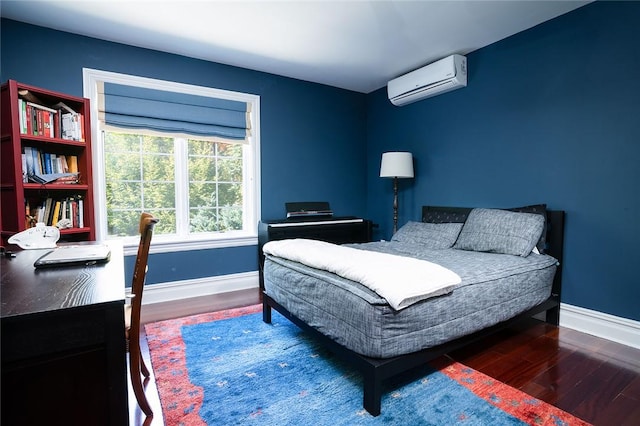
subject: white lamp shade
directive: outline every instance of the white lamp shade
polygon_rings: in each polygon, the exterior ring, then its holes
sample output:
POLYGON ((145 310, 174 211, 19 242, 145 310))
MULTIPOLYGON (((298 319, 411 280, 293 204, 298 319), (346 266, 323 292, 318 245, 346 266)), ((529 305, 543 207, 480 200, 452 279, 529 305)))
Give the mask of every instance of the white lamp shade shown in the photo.
POLYGON ((385 152, 382 156, 380 171, 380 177, 414 178, 414 174, 412 154, 409 152, 385 152))

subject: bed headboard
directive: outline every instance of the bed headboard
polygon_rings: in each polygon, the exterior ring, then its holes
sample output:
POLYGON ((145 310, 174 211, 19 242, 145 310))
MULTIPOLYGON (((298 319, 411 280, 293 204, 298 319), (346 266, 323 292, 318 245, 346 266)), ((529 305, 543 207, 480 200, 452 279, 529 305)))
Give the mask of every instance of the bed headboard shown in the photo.
MULTIPOLYGON (((538 205, 507 210, 525 212, 529 211, 545 215, 546 219, 545 252, 555 258, 559 261, 559 265, 555 275, 552 291, 552 295, 560 302, 563 255, 564 233, 564 220, 565 212, 562 210, 549 210, 543 205, 538 205)), ((433 223, 464 223, 473 208, 463 207, 429 206, 422 206, 422 221, 433 223)))
POLYGON ((472 208, 462 207, 425 206, 424 206, 422 208, 422 222, 437 223, 464 223, 466 220, 468 215, 472 208))

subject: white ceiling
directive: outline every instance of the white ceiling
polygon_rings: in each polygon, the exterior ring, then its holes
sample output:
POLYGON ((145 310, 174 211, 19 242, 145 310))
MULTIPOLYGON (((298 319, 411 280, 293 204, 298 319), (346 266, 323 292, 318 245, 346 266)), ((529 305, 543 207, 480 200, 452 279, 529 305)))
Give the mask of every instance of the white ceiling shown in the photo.
POLYGON ((453 53, 466 54, 584 5, 590 1, 427 1, 340 0, 336 1, 275 1, 271 0, 235 1, 159 1, 155 0, 15 1, 1 0, 1 13, 3 17, 64 31, 131 45, 148 48, 367 93, 386 85, 388 80, 453 53))

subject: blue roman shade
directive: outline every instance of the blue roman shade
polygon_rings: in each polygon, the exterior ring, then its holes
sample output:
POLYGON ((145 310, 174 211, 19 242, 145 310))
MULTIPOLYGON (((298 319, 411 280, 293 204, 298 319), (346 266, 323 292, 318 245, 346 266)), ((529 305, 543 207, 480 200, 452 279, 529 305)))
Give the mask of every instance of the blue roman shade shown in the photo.
POLYGON ((229 139, 245 142, 250 134, 249 104, 245 102, 211 97, 123 85, 104 82, 104 103, 101 107, 104 121, 109 126, 130 129, 144 129, 152 131, 229 139))

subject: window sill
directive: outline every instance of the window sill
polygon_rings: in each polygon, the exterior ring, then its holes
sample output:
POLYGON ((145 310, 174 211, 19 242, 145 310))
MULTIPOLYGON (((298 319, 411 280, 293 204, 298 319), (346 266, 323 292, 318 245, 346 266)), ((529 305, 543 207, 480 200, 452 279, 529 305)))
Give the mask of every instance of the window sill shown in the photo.
MULTIPOLYGON (((150 249, 150 254, 210 249, 257 245, 258 241, 257 236, 253 235, 249 236, 233 236, 217 238, 197 239, 179 240, 171 239, 171 240, 154 237, 150 249)), ((124 241, 124 256, 137 255, 138 241, 130 241, 124 241)))

